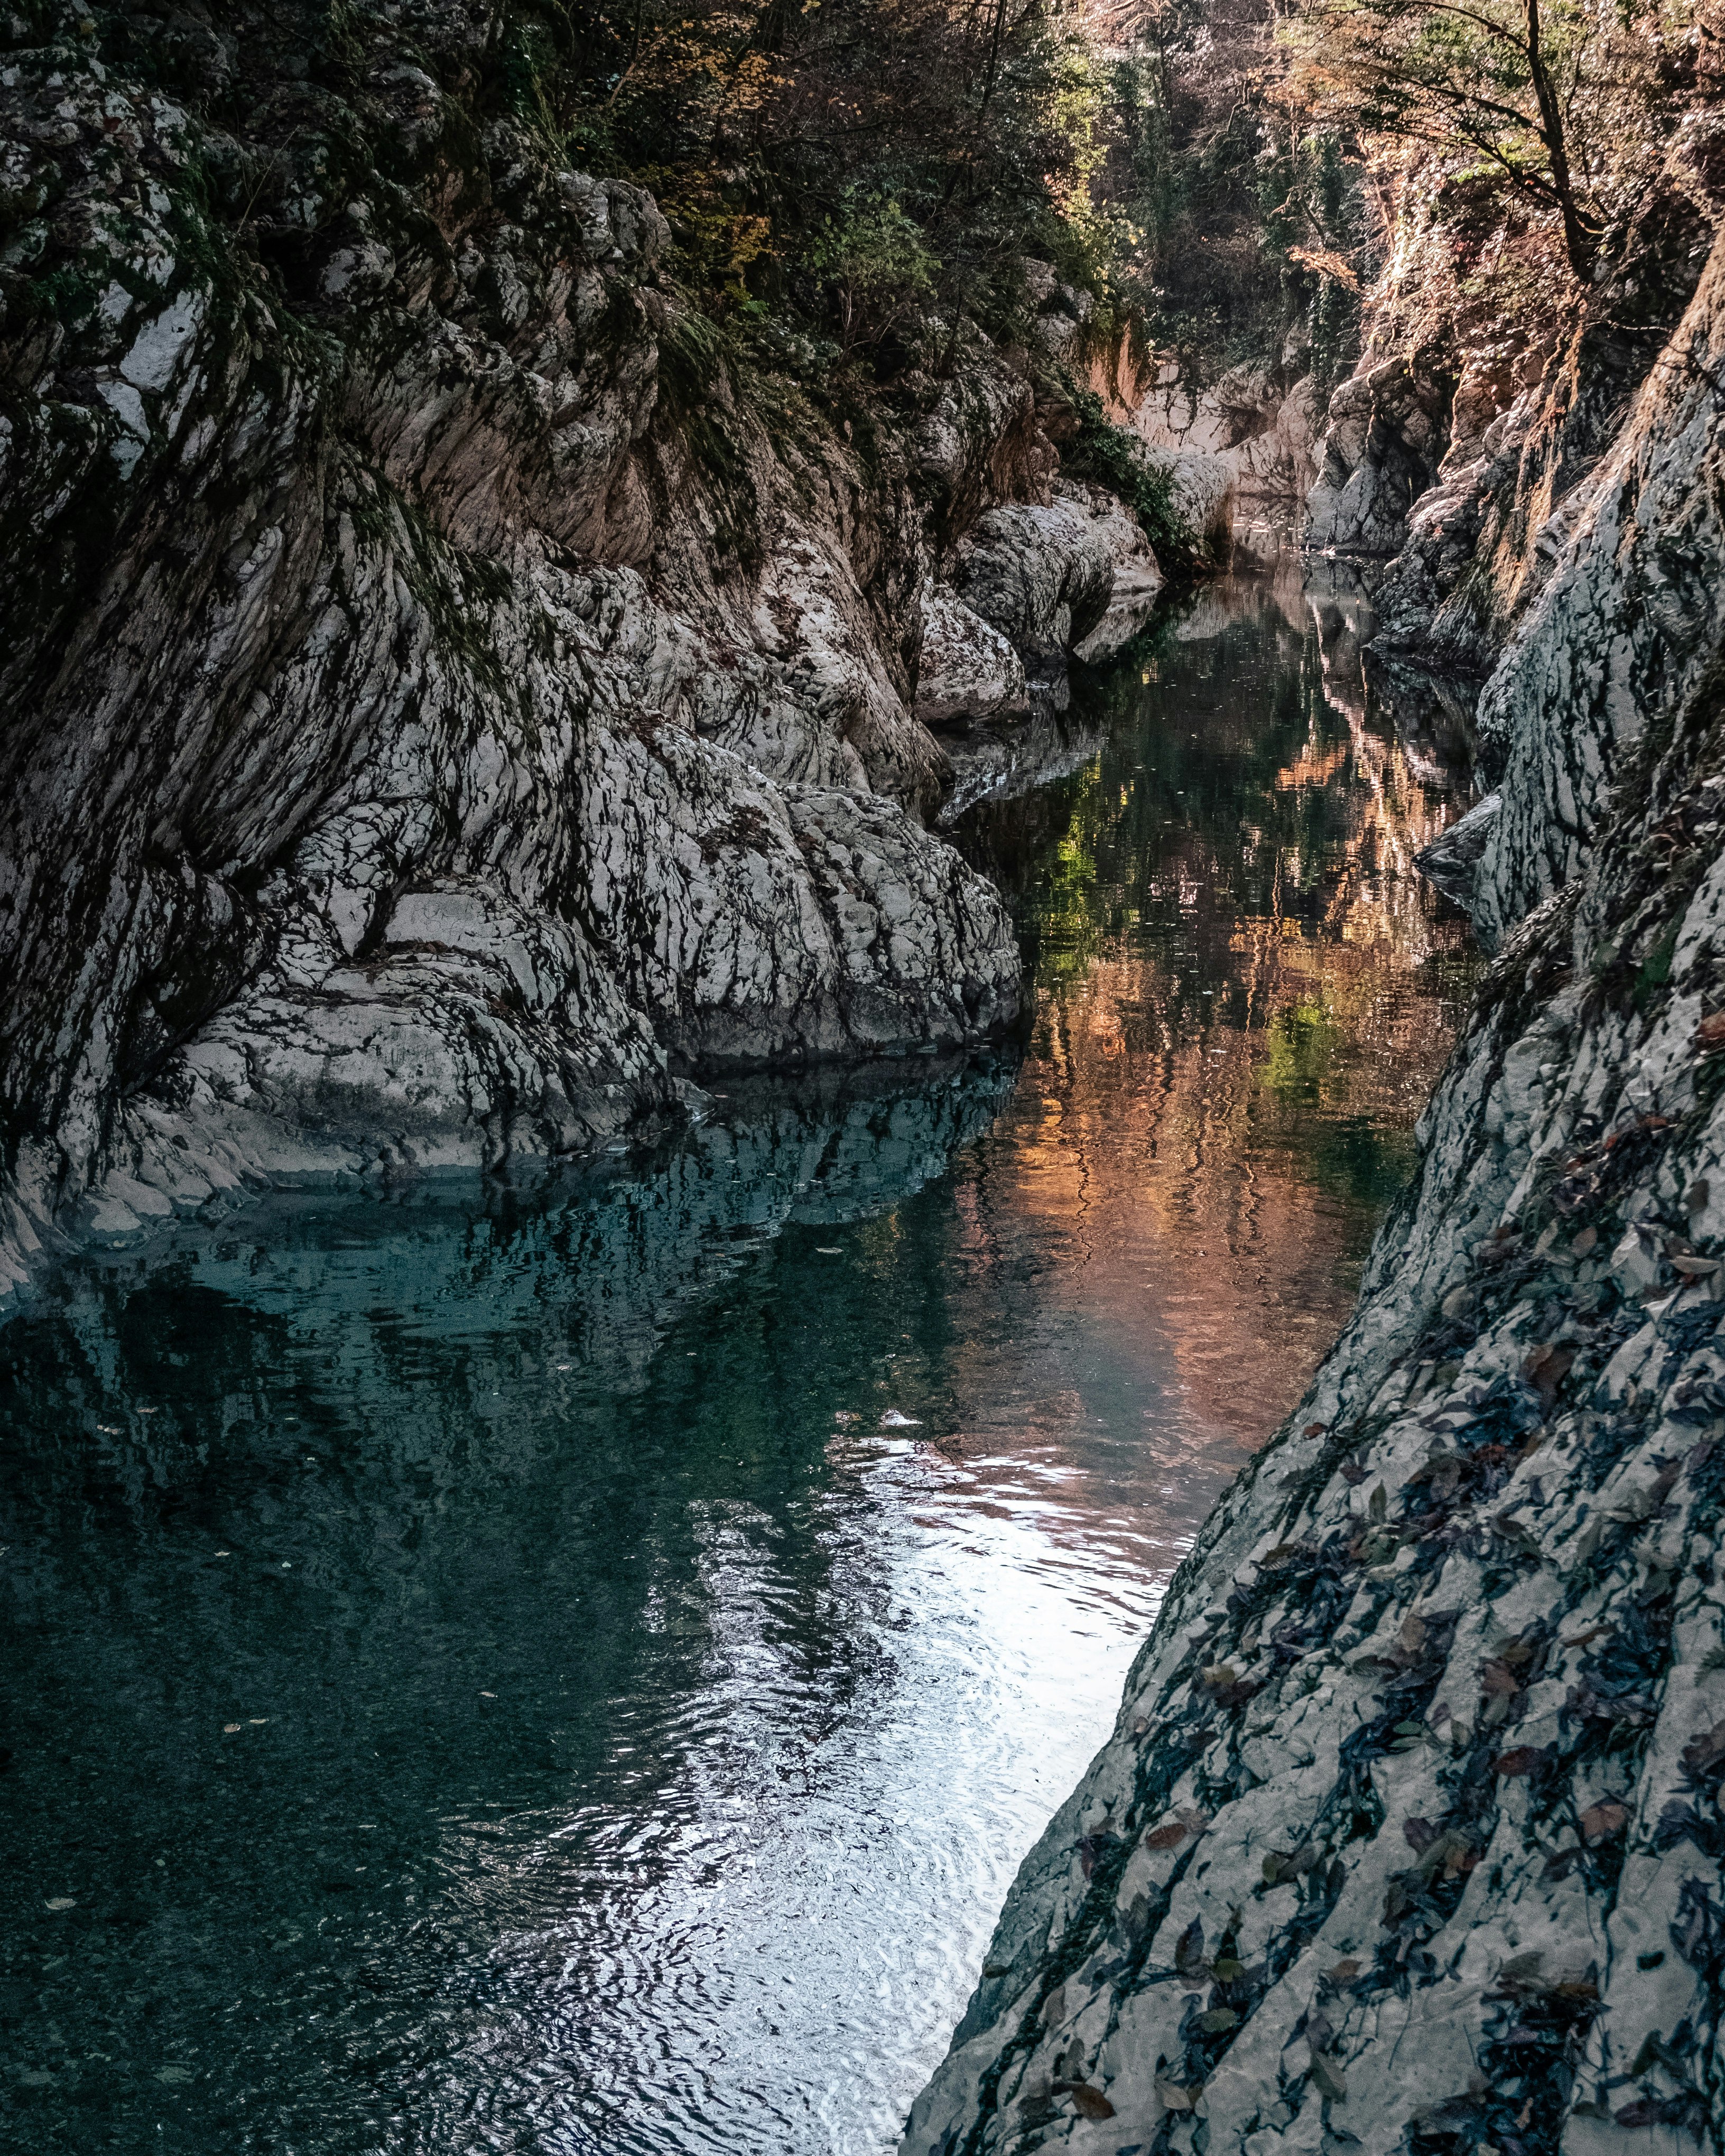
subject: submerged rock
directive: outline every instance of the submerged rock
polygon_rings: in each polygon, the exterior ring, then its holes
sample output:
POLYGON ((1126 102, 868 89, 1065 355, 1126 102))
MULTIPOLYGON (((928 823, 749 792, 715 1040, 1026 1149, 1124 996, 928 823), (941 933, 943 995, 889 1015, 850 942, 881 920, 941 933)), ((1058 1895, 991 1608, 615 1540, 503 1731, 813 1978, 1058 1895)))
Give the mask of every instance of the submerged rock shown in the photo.
POLYGON ((1471 901, 1481 861, 1502 805, 1500 795, 1492 793, 1475 804, 1416 858, 1419 868, 1445 896, 1465 906, 1471 901))

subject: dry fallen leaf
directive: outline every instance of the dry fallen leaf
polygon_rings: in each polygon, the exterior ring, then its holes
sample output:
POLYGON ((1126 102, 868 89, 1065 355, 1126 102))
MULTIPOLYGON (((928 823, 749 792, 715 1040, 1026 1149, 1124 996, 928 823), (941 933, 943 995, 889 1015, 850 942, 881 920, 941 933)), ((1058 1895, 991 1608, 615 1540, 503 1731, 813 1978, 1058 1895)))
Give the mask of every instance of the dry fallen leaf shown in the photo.
POLYGON ((1067 2091, 1077 2112, 1084 2118, 1100 2121, 1116 2116, 1116 2107, 1101 2091, 1085 2082, 1069 2084, 1067 2091))
POLYGON ((1543 1748, 1523 1746, 1512 1748, 1499 1755, 1494 1764, 1494 1773, 1502 1777, 1517 1777, 1531 1774, 1545 1757, 1543 1748))
POLYGON ((1589 1841, 1616 1832, 1628 1822, 1629 1811, 1622 1804, 1609 1800, 1604 1800, 1588 1808, 1580 1814, 1579 1825, 1584 1839, 1589 1841))
POLYGON ((1194 2108, 1196 2092, 1181 2087, 1158 2075, 1154 2082, 1156 2092, 1168 2107, 1178 2112, 1189 2112, 1194 2108))
POLYGON ((1171 1849, 1178 1845, 1186 1837, 1188 1830, 1179 1821, 1174 1821, 1156 1830, 1147 1836, 1145 1845, 1149 1850, 1160 1851, 1171 1849))

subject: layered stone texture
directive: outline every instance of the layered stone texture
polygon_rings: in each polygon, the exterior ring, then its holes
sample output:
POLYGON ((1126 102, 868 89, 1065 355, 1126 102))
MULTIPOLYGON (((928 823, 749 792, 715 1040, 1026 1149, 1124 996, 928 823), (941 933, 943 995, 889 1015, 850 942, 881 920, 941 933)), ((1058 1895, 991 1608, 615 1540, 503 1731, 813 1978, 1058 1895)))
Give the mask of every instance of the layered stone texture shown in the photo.
POLYGON ((1483 937, 1491 944, 1533 906, 1578 874, 1610 811, 1614 787, 1647 726, 1667 721, 1717 661, 1725 598, 1725 242, 1717 244, 1679 331, 1647 378, 1620 438, 1570 512, 1571 532, 1549 578, 1483 692, 1477 718, 1484 756, 1498 777, 1502 806, 1481 860, 1471 899, 1483 937))
MULTIPOLYGON (((924 824, 952 784, 947 757, 915 712, 926 585, 937 557, 1003 501, 1046 500, 1054 465, 1029 388, 977 338, 956 374, 853 442, 795 386, 749 379, 663 270, 665 220, 640 188, 566 169, 523 127, 477 117, 470 96, 488 35, 485 17, 444 0, 399 23, 356 16, 343 65, 310 80, 296 52, 178 22, 96 31, 69 9, 14 25, 0 94, 9 195, 22 218, 0 266, 0 567, 9 633, 0 661, 0 948, 9 985, 0 1032, 0 1294, 69 1226, 119 1233, 247 1178, 339 1178, 579 1151, 632 1121, 672 1111, 689 1073, 973 1042, 1014 1016, 1019 963, 1000 902, 924 824)), ((1055 574, 1106 613, 1112 574, 1086 525, 1055 574)), ((1009 703, 1014 660, 990 647, 1009 703)))

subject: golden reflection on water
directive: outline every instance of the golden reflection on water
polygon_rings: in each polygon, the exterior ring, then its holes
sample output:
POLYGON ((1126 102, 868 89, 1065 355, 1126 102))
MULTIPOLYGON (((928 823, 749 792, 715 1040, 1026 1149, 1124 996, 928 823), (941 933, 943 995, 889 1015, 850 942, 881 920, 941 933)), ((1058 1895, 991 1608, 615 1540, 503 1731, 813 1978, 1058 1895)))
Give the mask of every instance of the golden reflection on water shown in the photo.
POLYGON ((1014 855, 1013 821, 1056 816, 1055 870, 1022 896, 1035 957, 1035 1025, 1015 1105, 1011 1188, 994 1203, 1063 1230, 1070 1259, 1048 1289, 1174 1362, 1178 1414, 1189 1440, 1261 1442, 1293 1406, 1348 1312, 1366 1242, 1412 1161, 1411 1127, 1447 1054, 1471 964, 1465 922, 1419 875, 1414 858, 1456 812, 1432 745, 1404 739, 1368 701, 1350 621, 1286 583, 1210 592, 1119 694, 1106 745, 1081 772, 1041 798, 978 810, 973 842, 998 861, 1014 855), (1266 676, 1291 683, 1265 729, 1266 676))

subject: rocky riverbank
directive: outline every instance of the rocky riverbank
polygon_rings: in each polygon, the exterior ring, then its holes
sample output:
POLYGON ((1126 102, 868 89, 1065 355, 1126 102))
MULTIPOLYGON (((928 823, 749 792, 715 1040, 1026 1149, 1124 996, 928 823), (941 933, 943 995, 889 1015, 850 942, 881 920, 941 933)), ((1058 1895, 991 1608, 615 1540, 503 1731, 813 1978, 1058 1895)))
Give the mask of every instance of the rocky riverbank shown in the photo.
POLYGON ((1718 520, 1725 475, 1725 251, 1716 247, 1685 321, 1647 374, 1625 428, 1563 511, 1567 535, 1485 691, 1482 722, 1501 785, 1454 871, 1497 957, 1422 1125, 1420 1172, 1378 1240, 1357 1312, 1302 1405, 1220 1505, 1174 1582, 1104 1751, 1024 1865, 949 2057, 911 2113, 905 2156, 1063 2146, 1076 2150, 1676 2150, 1717 2143, 1725 2120, 1717 2030, 1725 1938, 1725 1597, 1714 1568, 1725 1474, 1725 1359, 1718 1339, 1725 1236, 1725 830, 1718 520))
POLYGON ((962 321, 937 327, 942 364, 845 418, 740 362, 666 270, 666 220, 642 187, 571 170, 526 126, 484 116, 471 95, 495 25, 454 3, 357 17, 333 57, 292 12, 256 33, 54 8, 12 23, 0 86, 9 218, 0 330, 0 579, 9 628, 0 682, 9 717, 0 773, 0 954, 9 984, 1 1032, 0 1297, 66 1234, 125 1235, 257 1182, 341 1180, 572 1153, 679 1106, 701 1074, 973 1043, 1014 1019, 1020 963, 999 899, 927 826, 953 775, 933 724, 1026 707, 1034 681, 1132 633, 1158 572, 1139 529, 1096 489, 1064 486, 1027 375, 962 321))

